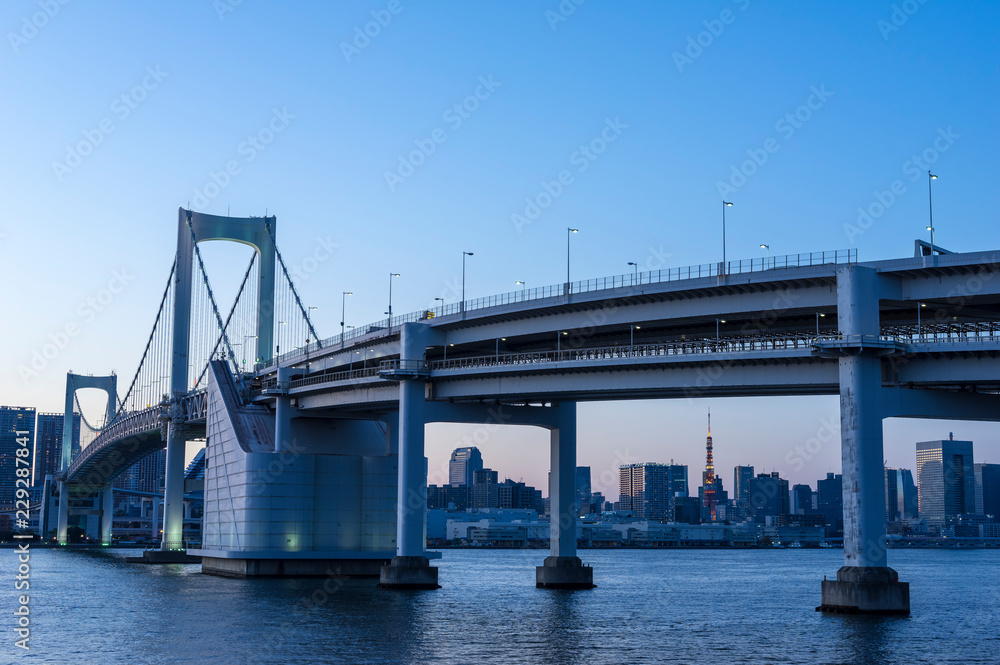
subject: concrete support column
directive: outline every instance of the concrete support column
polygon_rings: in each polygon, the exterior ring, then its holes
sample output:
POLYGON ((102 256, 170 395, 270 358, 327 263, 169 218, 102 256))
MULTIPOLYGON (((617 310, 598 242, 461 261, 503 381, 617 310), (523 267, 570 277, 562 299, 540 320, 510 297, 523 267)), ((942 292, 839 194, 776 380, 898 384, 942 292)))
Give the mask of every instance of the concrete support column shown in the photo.
POLYGON ((169 427, 166 454, 164 512, 163 534, 160 550, 176 550, 183 549, 183 503, 184 481, 184 459, 186 440, 181 428, 176 427, 172 421, 169 427))
POLYGON ((188 501, 183 502, 184 510, 184 519, 191 519, 192 507, 192 502, 188 501))
POLYGON ((909 614, 909 584, 898 582, 898 573, 887 566, 886 546, 883 447, 882 421, 884 414, 881 362, 875 342, 879 335, 879 299, 883 284, 875 269, 850 264, 837 270, 838 325, 845 344, 839 367, 843 477, 844 565, 838 571, 836 580, 824 580, 822 584, 822 604, 816 610, 846 613, 909 614))
POLYGON ((550 429, 550 556, 545 559, 544 565, 536 567, 536 588, 585 589, 594 588, 592 567, 583 565, 576 552, 576 534, 577 520, 576 497, 576 403, 563 403, 559 405, 558 428, 550 429))
POLYGON ((69 493, 68 484, 64 481, 59 481, 59 502, 58 511, 57 540, 60 545, 64 545, 68 544, 68 527, 69 505, 69 493))
POLYGON ((159 536, 160 525, 159 512, 160 499, 156 498, 153 498, 151 502, 151 520, 152 524, 151 531, 151 535, 154 542, 159 536))
POLYGON ((112 544, 112 528, 114 507, 113 490, 110 483, 103 486, 101 498, 101 525, 100 538, 101 544, 107 546, 112 544))
MULTIPOLYGON (((438 568, 430 566, 425 550, 426 494, 426 467, 424 455, 424 429, 426 421, 424 394, 424 380, 418 377, 399 381, 398 449, 397 552, 390 565, 381 567, 380 587, 400 589, 438 589, 438 568)), ((403 323, 401 329, 401 361, 424 361, 429 326, 417 323, 403 323)))
POLYGON ((276 398, 275 419, 275 453, 290 451, 291 443, 290 424, 292 407, 291 406, 291 398, 287 393, 292 372, 292 367, 278 367, 277 372, 277 381, 279 389, 279 394, 276 398))

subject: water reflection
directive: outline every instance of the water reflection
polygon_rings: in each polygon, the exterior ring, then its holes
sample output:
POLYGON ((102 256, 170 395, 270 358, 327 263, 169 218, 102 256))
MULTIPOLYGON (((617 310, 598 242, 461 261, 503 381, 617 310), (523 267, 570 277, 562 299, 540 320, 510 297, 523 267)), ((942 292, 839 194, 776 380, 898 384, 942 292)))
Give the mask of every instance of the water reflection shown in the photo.
POLYGON ((828 615, 826 623, 830 630, 837 635, 842 652, 845 656, 845 663, 861 665, 887 665, 898 661, 898 644, 892 639, 899 625, 908 621, 907 617, 886 617, 859 615, 828 615))

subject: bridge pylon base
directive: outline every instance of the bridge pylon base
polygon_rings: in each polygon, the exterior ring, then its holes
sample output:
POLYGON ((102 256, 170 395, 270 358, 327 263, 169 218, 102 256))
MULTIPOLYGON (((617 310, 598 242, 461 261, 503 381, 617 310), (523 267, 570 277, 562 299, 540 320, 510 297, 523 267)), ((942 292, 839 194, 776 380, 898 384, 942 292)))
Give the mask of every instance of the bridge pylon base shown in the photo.
POLYGON ((536 567, 536 588, 561 589, 592 589, 596 587, 593 581, 593 568, 589 566, 584 566, 578 556, 549 556, 544 560, 544 565, 536 567))
POLYGON ((441 587, 438 581, 438 568, 429 565, 429 558, 422 556, 395 556, 390 564, 381 568, 379 587, 385 589, 422 590, 437 589, 441 587))
POLYGON ((898 573, 890 567, 869 567, 843 566, 838 571, 836 580, 823 580, 822 585, 822 604, 815 610, 830 613, 893 615, 910 615, 909 583, 898 581, 898 573))

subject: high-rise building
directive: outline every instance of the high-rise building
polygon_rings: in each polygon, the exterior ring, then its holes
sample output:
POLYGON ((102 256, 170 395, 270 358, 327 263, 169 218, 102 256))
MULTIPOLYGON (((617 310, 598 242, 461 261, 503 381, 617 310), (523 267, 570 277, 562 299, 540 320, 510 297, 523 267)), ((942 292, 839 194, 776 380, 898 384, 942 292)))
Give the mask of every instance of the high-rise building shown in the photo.
POLYGON ((631 511, 641 519, 657 520, 663 522, 673 521, 674 511, 674 497, 678 494, 687 495, 687 467, 683 465, 665 464, 648 462, 623 465, 619 467, 620 471, 619 476, 620 493, 619 510, 631 511))
POLYGON ((135 491, 155 493, 162 493, 165 485, 165 469, 166 449, 161 449, 146 456, 131 466, 113 481, 112 485, 116 488, 135 491))
POLYGON ((828 472, 825 479, 817 480, 817 512, 825 516, 828 529, 826 533, 830 535, 843 533, 843 491, 842 474, 836 474, 828 472))
POLYGON ((19 477, 24 478, 29 484, 32 480, 30 473, 35 440, 36 409, 32 408, 0 406, 0 510, 7 510, 15 508, 16 481, 19 477), (19 456, 23 463, 19 466, 17 452, 18 448, 27 448, 28 456, 19 456), (18 475, 18 468, 28 470, 28 476, 18 475))
MULTIPOLYGON (((60 413, 38 413, 37 420, 34 456, 34 467, 33 486, 41 486, 47 474, 53 474, 60 471, 62 453, 64 414, 60 413)), ((81 423, 80 414, 74 413, 73 418, 72 449, 79 449, 80 441, 80 429, 81 423)))
POLYGON ((918 518, 918 505, 917 490, 913 480, 911 471, 907 469, 885 468, 885 477, 886 518, 889 523, 918 518))
POLYGON ((472 507, 475 509, 482 509, 495 508, 499 507, 498 484, 498 472, 492 469, 484 468, 485 469, 476 470, 473 475, 473 488, 472 507))
POLYGON ((454 450, 449 463, 449 484, 453 486, 466 486, 471 487, 474 483, 474 472, 484 468, 483 458, 477 447, 462 447, 454 450))
POLYGON ((995 522, 1000 522, 1000 464, 977 463, 973 466, 976 483, 976 514, 992 515, 995 522))
POLYGON ((498 487, 499 509, 532 509, 540 514, 544 512, 545 506, 541 491, 522 482, 517 482, 506 478, 498 487))
POLYGON ((969 441, 955 441, 950 434, 949 439, 916 443, 917 480, 919 503, 919 513, 929 526, 945 527, 949 519, 961 514, 972 514, 976 512, 975 480, 973 456, 973 443, 969 441))
POLYGON ((578 514, 586 514, 590 512, 592 490, 591 481, 591 470, 589 466, 578 466, 576 469, 576 481, 575 485, 576 489, 577 503, 578 514))
POLYGON ((810 486, 805 484, 797 484, 792 487, 791 494, 791 514, 798 515, 809 515, 813 513, 812 508, 812 491, 810 486))
POLYGON ((735 518, 741 521, 747 519, 750 515, 749 509, 750 503, 750 482, 754 475, 754 466, 734 466, 733 502, 736 509, 736 513, 735 518))
POLYGON ((787 480, 781 479, 778 472, 759 474, 750 480, 749 486, 750 490, 749 507, 750 515, 756 523, 764 523, 767 516, 775 517, 790 513, 790 503, 789 484, 787 480))

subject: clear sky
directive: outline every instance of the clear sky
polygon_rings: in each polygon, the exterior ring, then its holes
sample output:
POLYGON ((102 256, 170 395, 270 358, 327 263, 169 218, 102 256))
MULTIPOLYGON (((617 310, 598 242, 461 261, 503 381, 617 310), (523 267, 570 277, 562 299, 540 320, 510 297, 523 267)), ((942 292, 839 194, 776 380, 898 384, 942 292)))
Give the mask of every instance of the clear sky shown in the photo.
MULTIPOLYGON (((357 326, 383 316, 389 271, 403 274, 394 284, 393 310, 404 313, 459 296, 462 251, 471 251, 466 288, 469 298, 512 290, 516 279, 538 287, 564 280, 566 226, 581 228, 573 240, 573 279, 625 273, 631 260, 652 268, 721 260, 720 195, 735 203, 728 216, 728 258, 758 257, 765 242, 774 254, 857 248, 862 261, 912 255, 914 238, 927 236, 926 168, 935 170, 934 209, 938 243, 959 252, 1000 248, 996 206, 1000 5, 991 2, 851 1, 838 3, 573 1, 447 3, 418 0, 289 3, 229 0, 150 3, 7 0, 0 8, 3 158, 0 162, 0 302, 3 312, 0 403, 60 410, 66 370, 132 376, 148 334, 176 246, 176 210, 181 205, 216 214, 277 214, 279 246, 290 264, 307 270, 298 283, 323 337, 338 333, 340 291, 351 290, 346 321, 357 326), (565 169, 573 178, 526 226, 515 219, 565 169), (74 333, 36 375, 21 376, 38 349, 71 326, 74 333), (871 209, 896 180, 900 193, 876 216, 858 225, 858 208, 871 209), (580 152, 603 132, 613 139, 600 154, 580 152), (109 283, 121 292, 94 307, 109 283), (330 259, 308 261, 329 246, 330 259)), ((704 463, 705 412, 712 405, 717 467, 730 487, 734 463, 748 463, 809 484, 841 465, 836 435, 806 459, 795 448, 837 427, 837 400, 832 397, 630 402, 580 406, 579 463, 592 465, 595 486, 615 495, 620 460, 687 462, 694 483, 704 463)), ((433 483, 453 446, 476 442, 488 466, 544 488, 548 457, 545 433, 515 427, 486 435, 466 426, 432 426, 427 447, 433 483)), ((973 423, 885 421, 888 464, 914 467, 914 441, 955 435, 976 442, 977 460, 999 461, 1000 426, 973 423)), ((250 251, 240 245, 206 244, 206 260, 220 296, 232 295, 250 251)), ((99 412, 96 398, 86 397, 88 412, 99 412)))

